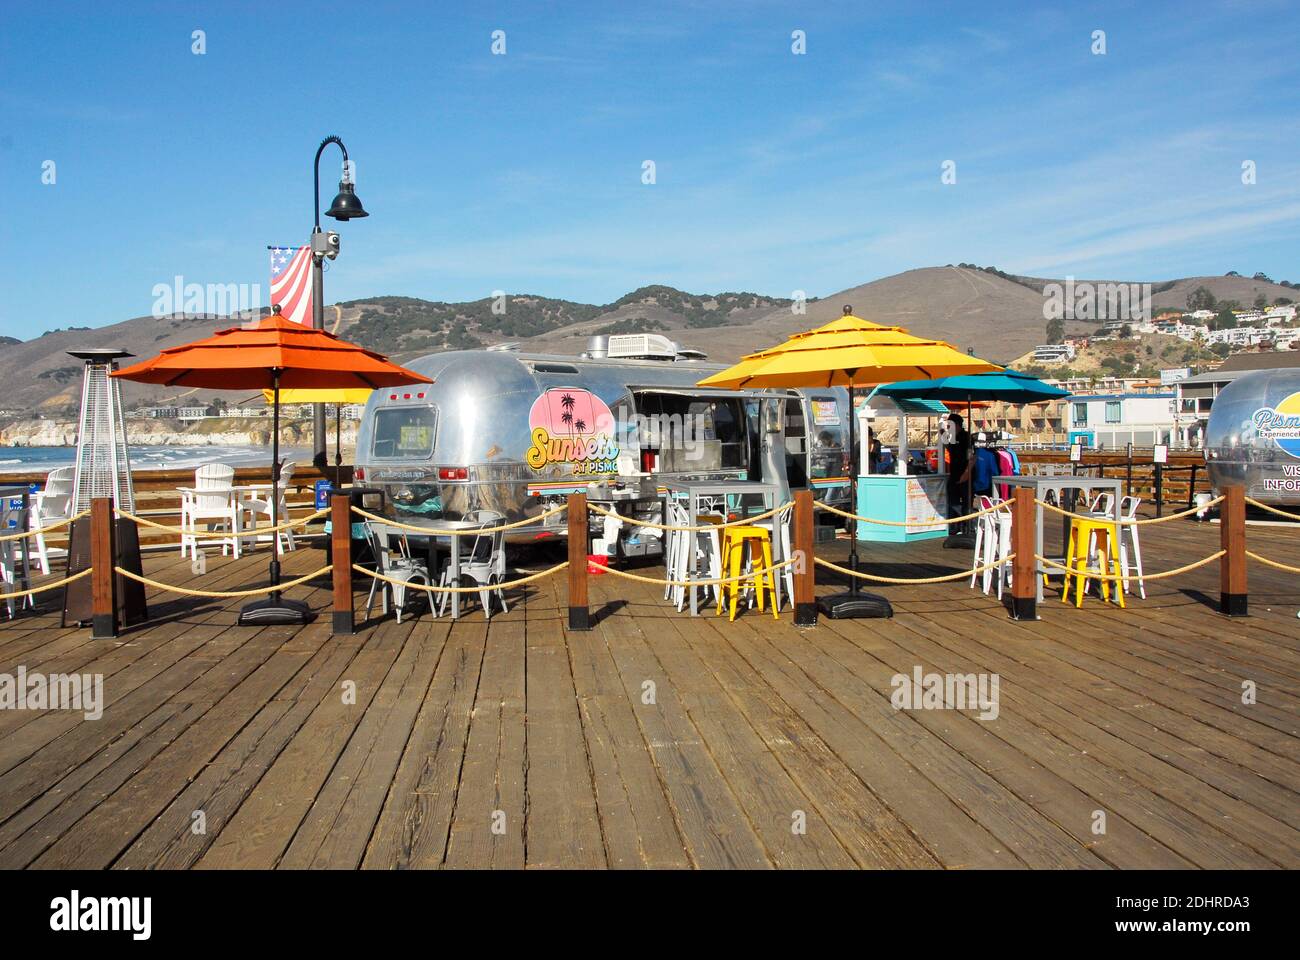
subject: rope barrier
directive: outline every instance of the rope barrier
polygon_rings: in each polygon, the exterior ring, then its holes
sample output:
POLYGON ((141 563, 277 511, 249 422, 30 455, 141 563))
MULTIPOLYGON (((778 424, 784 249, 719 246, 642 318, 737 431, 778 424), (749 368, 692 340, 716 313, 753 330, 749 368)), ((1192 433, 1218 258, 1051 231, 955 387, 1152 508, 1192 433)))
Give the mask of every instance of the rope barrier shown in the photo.
POLYGON ((556 573, 568 566, 567 560, 544 571, 512 581, 488 584, 471 587, 448 587, 420 584, 399 580, 354 564, 352 566, 353 570, 384 582, 428 593, 476 593, 486 590, 508 589, 526 584, 556 573))
POLYGON ((723 523, 692 526, 683 526, 664 524, 625 516, 589 503, 587 508, 594 513, 615 518, 634 526, 670 531, 686 531, 697 532, 723 529, 734 526, 750 525, 772 517, 778 513, 794 505, 790 502, 753 516, 723 523))
POLYGON ((1226 498, 1222 495, 1206 503, 1172 514, 1160 517, 1141 519, 1122 519, 1116 520, 1109 516, 1102 516, 1091 514, 1082 514, 1066 510, 1048 502, 1035 498, 1035 502, 1039 507, 1062 516, 1087 520, 1097 520, 1113 522, 1118 524, 1139 526, 1165 522, 1182 518, 1207 509, 1222 502, 1226 498))
POLYGON ((688 580, 684 581, 652 578, 634 574, 610 567, 601 568, 602 573, 607 573, 630 580, 658 585, 666 585, 686 587, 693 587, 740 583, 752 579, 763 570, 775 572, 797 562, 797 558, 790 558, 757 571, 752 571, 748 574, 742 574, 735 577, 688 580))
MULTIPOLYGON (((230 531, 204 531, 162 524, 120 509, 115 511, 118 517, 130 520, 138 525, 142 525, 167 532, 188 536, 218 538, 230 538, 236 535, 230 531)), ((327 509, 314 512, 297 520, 287 521, 274 526, 246 528, 238 531, 238 535, 251 537, 271 533, 276 533, 305 525, 329 513, 327 509)))
POLYGON ((540 521, 567 510, 567 505, 562 505, 518 521, 490 527, 473 526, 461 529, 441 529, 405 524, 395 520, 371 513, 355 506, 351 507, 352 512, 368 520, 381 523, 393 528, 426 536, 461 536, 502 531, 535 524, 540 521))
POLYGON ((1246 556, 1267 566, 1292 573, 1300 574, 1300 567, 1287 565, 1270 559, 1249 551, 1245 551, 1246 556))
POLYGON ((1014 552, 1001 560, 992 562, 973 569, 964 570, 954 574, 928 578, 891 578, 854 571, 819 557, 813 558, 816 564, 846 575, 877 582, 896 584, 929 584, 953 581, 976 575, 994 569, 1012 561, 1016 557, 1014 552))
POLYGON ((1293 513, 1276 508, 1266 504, 1247 496, 1244 498, 1245 502, 1256 507, 1275 514, 1286 517, 1293 520, 1300 520, 1300 514, 1293 513))
POLYGON ((216 598, 236 598, 269 594, 300 585, 310 580, 330 572, 334 568, 330 564, 304 576, 272 586, 239 591, 202 591, 164 583, 136 574, 119 566, 114 567, 115 572, 129 579, 154 588, 189 596, 216 598))
POLYGON ((72 516, 49 525, 11 534, 0 535, 0 542, 10 541, 27 538, 52 532, 70 524, 74 521, 89 515, 90 510, 84 510, 72 516))
POLYGON ((998 511, 1010 511, 1010 502, 1004 502, 966 515, 947 519, 939 519, 931 521, 891 521, 862 516, 822 503, 815 503, 813 508, 823 510, 847 518, 878 525, 902 527, 939 526, 955 524, 980 517, 998 511))
POLYGON ((36 587, 16 592, 0 594, 0 600, 16 599, 70 584, 87 576, 92 572, 91 567, 66 578, 36 587))
POLYGON ((1088 570, 1082 571, 1068 567, 1039 555, 1035 555, 1036 561, 1045 567, 1071 575, 1082 575, 1089 579, 1127 582, 1134 579, 1147 580, 1158 580, 1168 578, 1200 568, 1219 559, 1225 555, 1226 551, 1222 549, 1202 559, 1178 568, 1158 573, 1145 573, 1140 576, 1136 573, 1128 574, 1111 574, 1088 570))

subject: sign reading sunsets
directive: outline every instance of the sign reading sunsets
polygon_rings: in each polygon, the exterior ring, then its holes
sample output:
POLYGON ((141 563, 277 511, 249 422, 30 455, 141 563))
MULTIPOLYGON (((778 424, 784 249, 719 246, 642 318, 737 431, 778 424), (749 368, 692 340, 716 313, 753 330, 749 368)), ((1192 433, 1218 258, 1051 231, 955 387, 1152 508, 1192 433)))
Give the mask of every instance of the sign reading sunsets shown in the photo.
POLYGON ((569 388, 553 388, 547 390, 534 401, 529 414, 531 444, 526 455, 527 464, 535 471, 551 464, 571 464, 574 475, 616 474, 619 449, 613 438, 614 419, 608 406, 600 399, 585 389, 569 388))

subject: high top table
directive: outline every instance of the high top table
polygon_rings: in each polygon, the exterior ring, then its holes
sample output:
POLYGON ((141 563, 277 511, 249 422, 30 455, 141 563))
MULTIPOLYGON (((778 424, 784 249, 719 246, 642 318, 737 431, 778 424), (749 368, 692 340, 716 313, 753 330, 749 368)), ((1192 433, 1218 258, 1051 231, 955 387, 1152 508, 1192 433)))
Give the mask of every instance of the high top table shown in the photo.
MULTIPOLYGON (((757 481, 739 480, 669 480, 663 484, 669 497, 687 500, 690 525, 698 525, 697 517, 704 512, 700 502, 705 499, 724 498, 723 512, 724 518, 730 508, 730 499, 762 497, 762 508, 753 512, 762 513, 777 507, 776 498, 780 490, 776 484, 757 481)), ((774 564, 781 561, 781 538, 773 525, 772 547, 774 564)), ((700 579, 699 558, 692 549, 691 554, 692 559, 687 579, 700 579)), ((696 592, 691 590, 691 616, 698 615, 696 592)), ((738 506, 736 510, 742 514, 747 508, 738 506)))
MULTIPOLYGON (((1112 494, 1111 513, 1118 526, 1123 481, 1117 478, 1104 478, 1079 475, 1041 476, 1025 475, 1021 476, 995 476, 992 480, 994 487, 1004 484, 1013 487, 1028 487, 1034 490, 1035 500, 1044 501, 1048 492, 1054 493, 1061 509, 1073 512, 1084 512, 1097 494, 1108 492, 1112 494), (1083 510, 1076 509, 1080 492, 1083 496, 1083 510)), ((1036 556, 1044 556, 1044 509, 1041 503, 1036 507, 1036 556)), ((1036 596, 1039 603, 1043 600, 1042 573, 1059 573, 1036 562, 1036 596)), ((1068 543, 1070 517, 1062 517, 1062 545, 1068 543)))

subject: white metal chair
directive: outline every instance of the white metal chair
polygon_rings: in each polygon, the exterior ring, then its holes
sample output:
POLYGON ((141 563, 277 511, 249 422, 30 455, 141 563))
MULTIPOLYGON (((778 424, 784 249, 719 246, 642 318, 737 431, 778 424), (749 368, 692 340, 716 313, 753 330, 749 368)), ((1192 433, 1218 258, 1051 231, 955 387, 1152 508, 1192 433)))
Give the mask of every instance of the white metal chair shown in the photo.
MULTIPOLYGON (((1012 516, 1007 509, 984 514, 978 518, 970 587, 974 588, 978 578, 982 579, 982 589, 985 594, 989 594, 996 574, 997 594, 1001 600, 1004 587, 1009 581, 1010 566, 1005 559, 1010 553, 1012 516), (986 567, 981 578, 977 572, 981 566, 986 567)), ((979 499, 979 510, 985 510, 1003 503, 1002 500, 982 495, 979 499)))
MULTIPOLYGON (((24 541, 10 540, 0 541, 0 583, 4 584, 4 592, 8 593, 12 592, 18 580, 19 566, 22 562, 20 545, 24 541)), ((0 502, 0 531, 7 533, 16 531, 21 521, 21 507, 12 507, 7 497, 0 502)), ((15 616, 17 605, 14 598, 8 597, 5 602, 10 619, 15 616)), ((33 605, 33 595, 23 598, 29 606, 33 605)))
MULTIPOLYGON (((33 497, 30 521, 30 527, 37 529, 66 519, 71 515, 74 495, 75 467, 59 467, 47 474, 43 489, 33 497)), ((44 535, 38 534, 28 539, 34 543, 41 573, 50 574, 49 555, 44 535)))
MULTIPOLYGON (((255 528, 263 517, 271 525, 275 525, 275 515, 271 508, 270 492, 268 488, 265 498, 251 498, 242 502, 242 509, 248 512, 252 521, 249 532, 255 534, 255 528)), ((278 487, 278 517, 281 524, 289 520, 287 501, 287 489, 291 485, 296 465, 291 462, 281 463, 278 487)), ((285 529, 274 535, 281 541, 281 552, 291 551, 297 548, 293 529, 285 529)))
MULTIPOLYGON (((503 530, 497 529, 490 531, 480 530, 474 534, 468 555, 461 557, 459 564, 460 579, 471 578, 479 587, 479 595, 486 619, 490 619, 493 596, 500 602, 502 612, 509 612, 503 591, 495 585, 505 580, 506 566, 503 530)), ((504 515, 495 511, 477 510, 465 514, 463 518, 467 522, 480 524, 484 527, 494 527, 506 521, 504 515)), ((451 562, 449 558, 443 565, 439 577, 439 587, 459 587, 459 583, 452 582, 451 562)), ((437 615, 441 617, 452 594, 444 592, 438 595, 437 615)))
MULTIPOLYGON (((690 517, 687 501, 669 499, 669 524, 676 526, 708 527, 706 529, 673 531, 673 543, 670 560, 666 560, 669 581, 685 581, 696 563, 701 562, 708 579, 721 578, 721 552, 719 531, 698 517, 690 517)), ((704 590, 706 598, 712 593, 716 597, 717 587, 708 585, 687 587, 680 585, 666 584, 665 598, 671 598, 678 611, 682 610, 689 599, 699 590, 704 590)))
POLYGON ((426 562, 412 556, 405 533, 388 525, 366 520, 365 527, 367 537, 376 565, 376 572, 401 582, 394 583, 372 578, 366 605, 366 614, 368 618, 376 591, 380 593, 382 614, 388 613, 388 600, 391 593, 397 622, 400 623, 405 606, 407 584, 416 583, 431 584, 430 576, 426 562))
POLYGON ((1098 516, 1113 516, 1114 500, 1114 495, 1109 492, 1101 492, 1093 501, 1089 509, 1090 512, 1098 516))
MULTIPOLYGON (((181 538, 181 552, 184 557, 188 548, 190 557, 197 558, 199 537, 195 536, 201 528, 208 531, 220 529, 229 532, 229 537, 220 538, 223 556, 230 550, 237 559, 240 555, 240 533, 243 507, 237 502, 233 488, 234 467, 224 464, 214 463, 201 466, 195 472, 195 484, 193 488, 181 487, 182 503, 181 527, 185 530, 181 538)), ((209 542, 218 538, 201 538, 209 542)))
POLYGON ((1120 505, 1119 536, 1120 541, 1119 548, 1120 563, 1124 578, 1124 588, 1126 593, 1131 592, 1129 586, 1130 570, 1135 570, 1140 598, 1145 599, 1145 591, 1139 537, 1140 527, 1135 523, 1142 498, 1131 496, 1121 498, 1120 505), (1130 565, 1130 547, 1133 561, 1130 565))
MULTIPOLYGON (((775 558, 775 562, 782 562, 790 559, 792 555, 792 539, 791 522, 794 503, 789 503, 771 518, 757 522, 755 525, 773 531, 773 545, 779 547, 779 557, 775 558)), ((777 591, 777 610, 781 609, 783 602, 787 599, 793 609, 794 577, 794 564, 788 564, 777 572, 775 580, 777 591), (785 586, 784 595, 780 589, 785 586)))

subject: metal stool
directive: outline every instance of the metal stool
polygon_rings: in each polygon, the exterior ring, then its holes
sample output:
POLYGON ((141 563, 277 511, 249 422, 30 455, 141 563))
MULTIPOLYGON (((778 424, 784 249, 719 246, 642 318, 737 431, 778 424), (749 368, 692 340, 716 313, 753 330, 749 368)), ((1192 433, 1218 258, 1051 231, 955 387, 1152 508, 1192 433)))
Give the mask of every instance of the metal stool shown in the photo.
POLYGON ((764 592, 770 593, 773 618, 779 619, 776 598, 776 591, 772 568, 771 535, 767 529, 750 525, 738 525, 725 528, 722 551, 724 576, 735 581, 719 585, 717 613, 721 615, 729 591, 729 620, 735 621, 738 599, 743 583, 737 578, 745 571, 751 583, 743 589, 751 589, 755 592, 760 611, 764 609, 764 592), (745 570, 746 553, 748 553, 748 569, 745 570))
POLYGON ((1117 578, 1114 582, 1117 602, 1121 608, 1125 607, 1123 572, 1120 556, 1120 539, 1118 525, 1112 520, 1075 518, 1071 522, 1064 565, 1071 570, 1064 575, 1062 601, 1069 602, 1070 576, 1074 577, 1076 594, 1075 605, 1081 607, 1084 593, 1091 578, 1089 565, 1094 552, 1099 556, 1100 590, 1103 601, 1110 601, 1109 581, 1105 575, 1113 572, 1117 578))

